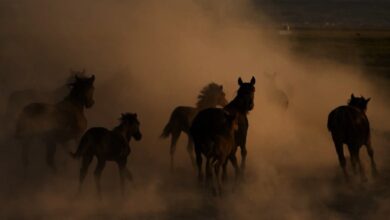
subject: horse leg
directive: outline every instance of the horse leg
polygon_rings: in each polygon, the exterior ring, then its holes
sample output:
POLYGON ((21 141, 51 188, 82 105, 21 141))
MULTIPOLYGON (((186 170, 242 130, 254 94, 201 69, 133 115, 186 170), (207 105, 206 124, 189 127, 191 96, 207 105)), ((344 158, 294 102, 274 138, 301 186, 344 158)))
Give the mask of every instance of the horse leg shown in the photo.
POLYGON ((126 165, 127 163, 126 158, 125 160, 121 160, 117 161, 118 166, 119 170, 120 180, 121 194, 124 195, 125 189, 125 178, 126 178, 131 181, 132 180, 132 176, 130 172, 127 168, 126 165))
POLYGON ((87 173, 89 166, 92 161, 93 157, 92 155, 87 155, 82 157, 82 164, 80 170, 79 181, 79 185, 78 194, 80 194, 82 189, 82 185, 87 173))
POLYGON ((98 161, 97 166, 94 172, 96 188, 97 188, 97 193, 99 198, 101 198, 101 187, 100 180, 101 174, 105 166, 105 160, 101 159, 98 158, 98 161))
POLYGON ((346 169, 346 160, 344 154, 343 148, 343 144, 340 142, 334 141, 335 146, 337 154, 338 154, 338 158, 339 160, 340 166, 342 169, 344 176, 347 182, 348 180, 349 182, 349 177, 348 173, 346 169))
POLYGON ((359 148, 357 145, 354 152, 357 163, 359 167, 359 170, 361 178, 362 181, 365 182, 367 181, 367 176, 366 178, 364 167, 362 163, 361 162, 359 152, 359 148))
POLYGON ((171 171, 173 171, 174 167, 174 156, 176 149, 177 142, 180 136, 181 132, 180 130, 174 130, 173 132, 172 130, 171 137, 170 154, 170 161, 171 171))
POLYGON ((246 166, 246 161, 247 153, 246 144, 244 143, 241 147, 241 160, 242 158, 241 165, 241 173, 244 174, 246 166))
POLYGON ((371 145, 371 142, 370 139, 366 145, 367 152, 370 158, 371 164, 372 175, 375 177, 376 175, 377 177, 378 172, 376 166, 376 164, 374 158, 374 153, 373 149, 371 145))
POLYGON ((190 136, 189 134, 188 136, 187 149, 191 162, 192 166, 195 168, 195 159, 193 153, 194 149, 193 151, 193 141, 191 137, 190 136))
POLYGON ((221 161, 225 161, 220 159, 222 158, 220 158, 215 161, 214 160, 213 166, 214 164, 214 169, 216 184, 216 194, 217 196, 221 196, 222 194, 222 188, 220 172, 221 165, 221 161))
POLYGON ((46 161, 48 165, 52 170, 55 173, 57 170, 54 162, 54 158, 56 151, 56 144, 52 142, 47 142, 46 145, 46 161))
POLYGON ((356 156, 354 151, 355 150, 351 148, 353 147, 349 147, 350 155, 350 160, 354 176, 355 175, 357 174, 356 163, 357 163, 356 156))
POLYGON ((201 184, 203 180, 202 163, 202 159, 203 161, 202 156, 200 150, 197 150, 200 148, 196 146, 195 147, 196 160, 198 171, 198 180, 200 184, 201 184))
POLYGON ((209 187, 210 185, 210 181, 212 184, 212 169, 210 157, 207 157, 206 160, 206 187, 209 187))

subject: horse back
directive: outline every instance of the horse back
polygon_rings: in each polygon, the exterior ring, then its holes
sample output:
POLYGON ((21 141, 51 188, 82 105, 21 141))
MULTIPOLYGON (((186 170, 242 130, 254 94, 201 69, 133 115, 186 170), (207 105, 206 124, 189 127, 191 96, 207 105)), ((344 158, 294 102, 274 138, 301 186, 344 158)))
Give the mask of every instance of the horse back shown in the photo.
POLYGON ((99 158, 103 158, 106 160, 115 160, 122 156, 127 156, 130 152, 129 144, 126 141, 119 133, 109 130, 103 127, 95 127, 89 129, 83 136, 81 142, 85 142, 84 150, 82 150, 88 154, 92 154, 95 155, 99 158))
POLYGON ((176 129, 182 130, 188 133, 191 125, 191 123, 197 112, 197 109, 193 107, 187 106, 177 106, 173 111, 171 115, 170 122, 172 122, 176 129))

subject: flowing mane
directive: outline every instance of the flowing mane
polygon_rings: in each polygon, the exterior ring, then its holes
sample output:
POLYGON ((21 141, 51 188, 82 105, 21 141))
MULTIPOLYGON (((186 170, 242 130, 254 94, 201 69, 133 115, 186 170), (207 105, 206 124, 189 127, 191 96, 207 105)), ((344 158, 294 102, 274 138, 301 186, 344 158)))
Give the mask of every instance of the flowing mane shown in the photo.
POLYGON ((199 108, 203 108, 207 107, 211 105, 211 103, 214 104, 216 99, 221 95, 224 94, 222 86, 212 82, 204 87, 201 91, 197 98, 198 100, 196 104, 196 107, 199 108))

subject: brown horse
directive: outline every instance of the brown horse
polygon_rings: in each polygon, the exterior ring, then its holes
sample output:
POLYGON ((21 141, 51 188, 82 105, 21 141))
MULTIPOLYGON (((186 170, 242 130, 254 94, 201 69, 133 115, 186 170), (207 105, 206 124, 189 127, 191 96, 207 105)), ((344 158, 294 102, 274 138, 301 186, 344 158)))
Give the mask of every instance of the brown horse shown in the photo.
POLYGON ((346 161, 343 150, 343 144, 347 144, 350 154, 351 163, 354 173, 357 173, 356 168, 356 164, 358 164, 361 178, 364 182, 366 179, 363 166, 360 160, 359 151, 362 145, 366 146, 371 162, 372 173, 375 175, 377 172, 376 165, 374 159, 374 152, 371 143, 369 122, 366 113, 367 105, 370 99, 371 98, 366 99, 363 97, 356 97, 352 94, 347 106, 341 106, 336 108, 329 114, 328 119, 327 126, 332 135, 333 140, 342 170, 347 181, 350 179, 346 167, 346 161))
MULTIPOLYGON (((229 154, 229 159, 232 163, 236 173, 237 178, 240 172, 235 154, 239 145, 241 148, 242 162, 241 166, 242 170, 245 168, 246 148, 246 138, 248 126, 247 114, 254 106, 255 79, 253 76, 249 83, 244 83, 239 77, 238 82, 240 87, 235 98, 227 105, 223 109, 213 108, 200 111, 194 119, 191 126, 190 131, 191 136, 194 142, 198 171, 199 182, 203 180, 202 165, 202 152, 207 158, 208 152, 214 152, 216 148, 215 142, 219 135, 226 135, 226 130, 230 130, 226 118, 226 112, 231 115, 234 115, 237 121, 238 128, 234 131, 234 145, 230 155, 229 154)), ((223 178, 226 178, 226 169, 227 161, 225 161, 223 165, 223 178)), ((207 183, 210 176, 210 171, 206 177, 206 181, 207 183)), ((209 165, 210 161, 207 162, 209 165)))
POLYGON ((17 121, 15 137, 22 142, 22 155, 24 167, 27 170, 28 160, 28 152, 29 148, 28 144, 31 139, 38 139, 42 141, 46 144, 46 161, 50 168, 55 171, 54 157, 56 150, 56 145, 65 143, 71 140, 77 140, 87 128, 87 121, 84 115, 84 108, 89 108, 93 106, 94 102, 93 98, 94 88, 93 84, 95 79, 95 76, 87 77, 78 77, 76 74, 74 82, 70 84, 71 90, 69 94, 61 101, 56 104, 36 103, 32 103, 24 107, 17 121))
MULTIPOLYGON (((208 186, 211 182, 214 195, 222 195, 222 189, 220 171, 221 167, 227 162, 227 159, 235 154, 235 133, 238 128, 238 119, 235 114, 232 115, 228 112, 219 108, 210 108, 199 112, 194 120, 194 124, 191 128, 194 135, 195 147, 197 161, 201 160, 201 153, 206 157, 206 183, 208 186), (212 137, 207 134, 201 134, 195 132, 200 124, 197 123, 203 118, 210 118, 214 123, 219 125, 212 130, 217 131, 212 137)), ((200 182, 203 178, 201 172, 200 171, 199 176, 200 182)), ((235 162, 236 171, 238 172, 238 167, 235 162)))
MULTIPOLYGON (((183 132, 189 135, 189 129, 192 121, 196 114, 200 111, 207 108, 212 108, 218 106, 225 106, 227 103, 223 89, 223 86, 215 83, 210 83, 202 89, 198 97, 198 102, 196 103, 196 107, 183 106, 179 106, 175 108, 171 114, 169 122, 166 125, 161 136, 163 138, 167 138, 170 134, 171 136, 170 154, 171 160, 171 170, 174 166, 174 156, 176 149, 176 145, 182 131, 183 132)), ((188 141, 187 147, 188 153, 191 159, 192 164, 195 164, 193 153, 193 145, 189 136, 188 141)))
POLYGON ((141 139, 142 135, 139 129, 140 125, 136 114, 126 113, 121 116, 119 125, 112 130, 101 127, 90 128, 82 137, 80 143, 76 152, 71 154, 75 158, 82 158, 82 164, 80 169, 79 184, 79 192, 81 192, 81 187, 87 173, 88 168, 94 156, 97 158, 98 162, 94 173, 98 195, 100 198, 101 193, 100 180, 101 174, 105 166, 106 161, 114 161, 118 164, 121 182, 121 186, 122 194, 124 191, 124 183, 125 177, 132 181, 132 175, 126 166, 127 162, 127 158, 131 151, 129 143, 133 136, 137 141, 141 139))

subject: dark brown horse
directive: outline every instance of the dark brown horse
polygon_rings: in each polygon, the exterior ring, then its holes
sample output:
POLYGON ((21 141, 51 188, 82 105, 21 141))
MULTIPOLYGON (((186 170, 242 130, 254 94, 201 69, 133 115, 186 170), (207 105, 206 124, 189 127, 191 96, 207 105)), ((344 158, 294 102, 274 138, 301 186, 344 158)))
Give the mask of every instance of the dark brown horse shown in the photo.
POLYGON ((343 144, 347 144, 350 154, 351 163, 354 173, 356 173, 356 164, 358 164, 361 178, 364 182, 366 179, 363 166, 360 160, 359 151, 362 145, 366 146, 371 162, 372 173, 375 175, 377 172, 376 165, 374 159, 374 152, 371 145, 370 128, 368 119, 366 113, 367 105, 370 99, 371 98, 366 99, 363 97, 356 97, 352 94, 347 106, 341 106, 336 108, 329 114, 328 119, 327 126, 332 135, 333 140, 338 156, 340 165, 347 181, 350 179, 346 167, 346 161, 343 150, 343 144))
POLYGON ((127 162, 127 158, 131 151, 129 143, 133 136, 137 141, 141 139, 142 135, 139 129, 140 125, 136 114, 126 113, 121 116, 119 125, 112 130, 101 127, 90 128, 82 137, 80 143, 76 152, 71 154, 75 158, 82 158, 82 164, 80 169, 79 184, 79 192, 81 192, 81 187, 87 173, 88 168, 94 156, 97 158, 97 165, 94 173, 98 195, 100 198, 101 193, 100 180, 101 174, 105 166, 106 161, 114 161, 118 164, 120 176, 122 194, 124 191, 124 182, 125 178, 132 180, 132 175, 126 166, 127 162))
MULTIPOLYGON (((226 164, 228 158, 234 156, 236 147, 235 142, 235 133, 238 128, 238 121, 236 115, 219 108, 209 108, 200 112, 197 115, 191 128, 191 134, 194 134, 195 148, 197 161, 201 161, 201 153, 206 157, 206 164, 205 168, 206 172, 206 185, 212 184, 213 191, 215 195, 222 195, 222 188, 220 170, 223 165, 226 164), (202 118, 209 118, 213 123, 209 126, 218 125, 217 127, 213 127, 212 130, 216 133, 213 135, 196 132, 198 128, 205 126, 205 121, 202 121, 202 118)), ((203 179, 201 172, 199 174, 199 180, 203 179)), ((238 172, 238 166, 235 162, 236 172, 238 172)))
POLYGON ((93 84, 96 77, 78 77, 76 74, 74 82, 70 84, 71 90, 69 94, 61 101, 56 104, 36 103, 32 103, 24 107, 17 121, 15 137, 22 142, 22 156, 25 169, 27 168, 28 162, 28 152, 29 148, 28 144, 31 139, 37 139, 43 141, 46 146, 46 160, 48 165, 55 171, 54 157, 56 150, 56 145, 65 143, 71 140, 77 140, 87 128, 87 121, 84 115, 84 108, 89 108, 93 106, 94 102, 93 98, 94 88, 93 84))
MULTIPOLYGON (((201 182, 203 178, 202 169, 202 152, 207 156, 207 152, 211 152, 215 150, 215 144, 217 136, 226 134, 226 130, 228 127, 226 121, 226 111, 231 115, 234 115, 237 121, 238 128, 234 133, 234 146, 230 155, 229 154, 229 159, 232 163, 236 173, 236 178, 240 172, 237 164, 237 160, 235 154, 239 145, 241 149, 242 160, 241 167, 243 171, 245 168, 245 161, 247 152, 246 149, 246 140, 248 125, 247 113, 253 109, 254 105, 255 79, 253 76, 249 83, 244 83, 239 77, 238 81, 239 87, 236 97, 222 109, 214 108, 200 111, 194 119, 190 129, 190 133, 195 145, 195 150, 198 169, 198 177, 201 182)), ((223 178, 226 178, 226 161, 223 165, 223 178)))
MULTIPOLYGON (((215 83, 210 83, 202 89, 198 97, 198 102, 196 103, 196 107, 183 106, 179 106, 175 108, 171 114, 169 122, 166 125, 161 136, 163 138, 167 138, 170 134, 171 136, 170 154, 171 160, 171 170, 174 166, 174 156, 176 149, 176 145, 182 131, 183 132, 189 135, 189 129, 192 121, 196 114, 200 111, 207 108, 212 108, 218 106, 225 106, 227 103, 223 89, 223 86, 215 83)), ((192 164, 195 164, 193 153, 193 146, 192 142, 190 138, 188 138, 187 150, 191 159, 192 164)))

